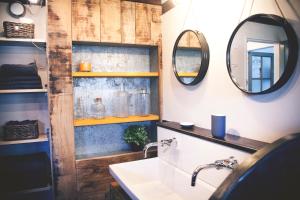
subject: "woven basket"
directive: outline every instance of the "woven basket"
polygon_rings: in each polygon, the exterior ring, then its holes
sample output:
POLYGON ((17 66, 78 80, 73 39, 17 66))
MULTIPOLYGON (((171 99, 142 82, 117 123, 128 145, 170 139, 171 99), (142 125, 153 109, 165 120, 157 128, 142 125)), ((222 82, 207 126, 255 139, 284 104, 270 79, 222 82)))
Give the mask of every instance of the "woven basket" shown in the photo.
POLYGON ((19 23, 4 21, 3 24, 5 36, 9 38, 34 38, 34 24, 23 23, 19 23))
POLYGON ((4 129, 4 140, 19 140, 30 139, 34 139, 39 137, 38 126, 38 121, 36 120, 25 120, 25 121, 18 122, 20 121, 11 121, 5 124, 4 129))

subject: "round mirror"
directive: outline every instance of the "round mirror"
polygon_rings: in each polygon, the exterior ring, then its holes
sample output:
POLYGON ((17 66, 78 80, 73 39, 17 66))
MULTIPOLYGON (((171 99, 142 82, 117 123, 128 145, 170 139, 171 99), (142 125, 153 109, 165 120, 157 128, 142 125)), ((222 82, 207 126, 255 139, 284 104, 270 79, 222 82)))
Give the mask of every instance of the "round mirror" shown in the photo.
POLYGON ((9 13, 12 17, 19 18, 24 16, 26 12, 25 6, 19 1, 15 1, 11 2, 8 6, 8 9, 9 13))
POLYGON ((228 72, 234 84, 241 90, 249 94, 262 94, 269 93, 278 89, 286 83, 294 70, 297 61, 298 51, 297 37, 293 29, 286 20, 279 16, 268 14, 258 14, 249 17, 240 23, 236 28, 230 38, 227 49, 227 66, 228 72))
POLYGON ((202 33, 196 31, 190 30, 184 30, 178 37, 175 43, 173 50, 173 56, 172 60, 174 73, 179 82, 185 85, 194 85, 200 82, 204 77, 207 71, 209 62, 209 48, 205 38, 202 33))

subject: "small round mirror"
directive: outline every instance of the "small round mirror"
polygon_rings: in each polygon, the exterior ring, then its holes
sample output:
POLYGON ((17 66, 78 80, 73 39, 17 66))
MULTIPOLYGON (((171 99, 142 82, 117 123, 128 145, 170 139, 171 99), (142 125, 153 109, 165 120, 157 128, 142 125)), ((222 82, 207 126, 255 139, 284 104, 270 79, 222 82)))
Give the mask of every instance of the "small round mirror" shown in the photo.
POLYGON ((173 50, 173 56, 172 60, 173 64, 173 68, 175 75, 179 82, 185 85, 194 85, 200 82, 204 77, 207 71, 209 62, 209 50, 208 45, 205 38, 202 33, 196 31, 190 30, 184 30, 178 37, 175 43, 173 50))
POLYGON ((11 2, 8 6, 8 9, 9 13, 12 17, 19 18, 24 16, 26 12, 25 6, 19 1, 15 1, 11 2))
POLYGON ((286 83, 294 70, 297 61, 298 51, 297 37, 293 29, 285 19, 277 15, 265 14, 258 14, 249 17, 239 24, 231 36, 227 49, 227 66, 228 72, 234 84, 241 90, 249 94, 265 94, 276 90, 286 83))

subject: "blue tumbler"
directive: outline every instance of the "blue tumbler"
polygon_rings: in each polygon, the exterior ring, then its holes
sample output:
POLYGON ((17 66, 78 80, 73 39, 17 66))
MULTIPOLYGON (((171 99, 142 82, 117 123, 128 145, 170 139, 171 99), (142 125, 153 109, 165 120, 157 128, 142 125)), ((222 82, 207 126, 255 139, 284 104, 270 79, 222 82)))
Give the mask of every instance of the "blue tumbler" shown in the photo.
POLYGON ((224 115, 211 115, 211 130, 212 136, 216 138, 223 139, 225 138, 226 122, 226 116, 224 115))

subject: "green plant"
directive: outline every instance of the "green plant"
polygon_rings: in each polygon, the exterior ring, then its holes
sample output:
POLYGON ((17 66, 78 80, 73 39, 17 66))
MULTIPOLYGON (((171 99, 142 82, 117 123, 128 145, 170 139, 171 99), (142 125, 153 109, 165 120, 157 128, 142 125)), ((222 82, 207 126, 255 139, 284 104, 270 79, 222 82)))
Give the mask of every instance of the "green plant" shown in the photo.
POLYGON ((146 127, 138 125, 134 125, 130 126, 125 130, 124 139, 126 142, 130 144, 134 144, 138 146, 144 146, 148 141, 148 134, 146 130, 146 127))

